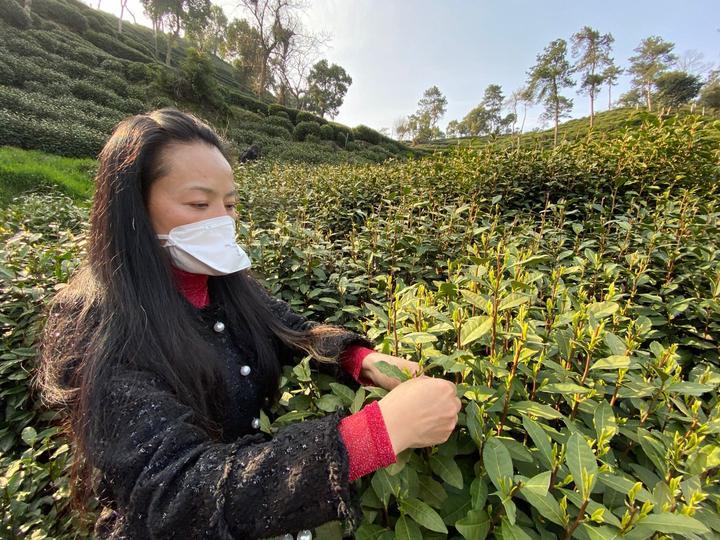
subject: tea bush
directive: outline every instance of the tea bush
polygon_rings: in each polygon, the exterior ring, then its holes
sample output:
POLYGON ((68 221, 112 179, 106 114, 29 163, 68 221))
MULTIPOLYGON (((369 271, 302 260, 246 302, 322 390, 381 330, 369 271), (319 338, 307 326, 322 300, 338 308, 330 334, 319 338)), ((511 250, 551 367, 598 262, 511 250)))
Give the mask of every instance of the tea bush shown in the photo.
POLYGON ((334 141, 335 139, 335 130, 331 125, 327 124, 320 125, 320 134, 323 140, 334 141))
POLYGON ((361 140, 373 144, 379 144, 382 139, 382 135, 378 132, 364 125, 360 125, 353 129, 354 138, 357 140, 361 140))
POLYGON ((314 135, 319 141, 321 132, 319 123, 312 121, 300 121, 295 127, 293 132, 293 136, 296 141, 303 141, 307 139, 309 135, 314 135))
POLYGON ((11 112, 5 109, 0 109, 0 145, 16 146, 29 149, 35 149, 71 157, 83 157, 91 155, 97 155, 102 148, 106 138, 104 134, 82 125, 67 121, 44 120, 37 118, 31 118, 11 112))
POLYGON ((0 0, 0 17, 9 24, 19 29, 24 30, 29 28, 32 23, 32 19, 24 9, 14 0, 0 0))
MULTIPOLYGON (((270 289, 304 315, 364 332, 382 352, 417 360, 427 375, 454 381, 463 405, 456 430, 445 444, 401 452, 397 463, 358 480, 365 518, 355 538, 579 538, 714 538, 719 534, 720 414, 717 393, 720 380, 720 223, 718 122, 709 123, 695 117, 663 121, 649 116, 640 129, 597 140, 562 145, 554 150, 479 151, 466 148, 418 160, 370 165, 244 164, 235 171, 240 195, 240 240, 270 289)), ((87 534, 66 506, 69 449, 53 418, 26 390, 35 359, 35 338, 42 323, 42 307, 75 269, 83 252, 88 210, 58 195, 27 195, 5 208, 0 223, 1 323, 0 390, 7 402, 1 436, 3 536, 75 537, 87 534)), ((317 372, 307 356, 297 366, 284 368, 283 397, 279 405, 261 413, 261 429, 270 433, 290 422, 322 415, 343 406, 353 412, 387 392, 377 387, 348 388, 317 372)), ((383 366, 385 373, 405 380, 407 374, 383 366)))
POLYGON ((323 118, 307 111, 298 111, 296 115, 296 123, 298 124, 302 122, 314 122, 320 125, 324 124, 328 121, 323 118))
MULTIPOLYGON (((268 112, 270 116, 275 117, 281 117, 290 120, 290 118, 289 114, 278 105, 277 107, 268 106, 268 112)), ((292 120, 291 123, 292 125, 292 120)))
POLYGON ((32 7, 32 11, 45 18, 50 19, 78 33, 85 33, 88 29, 88 24, 87 20, 82 14, 75 10, 66 6, 64 3, 53 0, 34 0, 32 7))
POLYGON ((294 127, 292 123, 288 118, 274 114, 267 117, 265 121, 267 123, 285 129, 290 135, 294 131, 294 127))

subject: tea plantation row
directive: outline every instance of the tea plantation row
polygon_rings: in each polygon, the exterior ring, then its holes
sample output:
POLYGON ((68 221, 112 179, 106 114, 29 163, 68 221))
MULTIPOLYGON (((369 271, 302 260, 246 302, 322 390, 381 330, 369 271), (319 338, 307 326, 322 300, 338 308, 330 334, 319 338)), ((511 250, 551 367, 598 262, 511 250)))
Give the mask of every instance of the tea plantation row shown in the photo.
MULTIPOLYGON (((428 375, 454 380, 463 403, 456 431, 444 445, 403 451, 396 464, 359 480, 365 518, 356 538, 468 538, 712 538, 720 534, 720 411, 717 394, 720 378, 720 221, 718 124, 694 116, 660 120, 649 115, 639 129, 546 150, 458 149, 447 156, 378 165, 259 165, 238 168, 240 239, 268 286, 306 316, 362 331, 377 343, 378 350, 420 361, 428 375)), ((0 391, 6 404, 0 433, 3 535, 70 537, 83 530, 66 504, 70 450, 52 417, 26 389, 35 362, 35 339, 43 320, 42 306, 67 279, 83 256, 87 209, 58 194, 35 194, 16 199, 3 213, 0 228, 1 318, 0 391)), ((381 388, 347 388, 312 370, 309 357, 285 370, 283 402, 263 415, 263 429, 272 432, 289 422, 326 414, 342 404, 354 411, 385 393, 381 388)))

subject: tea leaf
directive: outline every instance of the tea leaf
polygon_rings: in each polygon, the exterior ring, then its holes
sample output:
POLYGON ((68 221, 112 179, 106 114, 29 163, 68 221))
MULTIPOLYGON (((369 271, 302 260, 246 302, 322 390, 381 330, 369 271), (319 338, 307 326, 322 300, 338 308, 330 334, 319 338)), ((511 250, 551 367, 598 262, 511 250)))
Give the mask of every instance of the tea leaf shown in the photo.
POLYGON ((422 534, 420 529, 416 523, 412 520, 408 519, 405 515, 401 515, 398 519, 395 525, 395 538, 398 540, 422 540, 422 534))
POLYGON ((580 394, 582 395, 591 392, 591 389, 584 387, 571 383, 552 383, 541 387, 538 391, 550 393, 571 394, 580 394))
POLYGON ((529 491, 525 491, 521 489, 520 494, 546 519, 561 526, 565 525, 564 521, 563 512, 558 502, 552 494, 548 493, 542 496, 538 495, 531 490, 529 491))
POLYGON ((447 528, 439 514, 427 504, 415 498, 401 499, 399 505, 401 511, 410 515, 414 521, 432 531, 443 533, 448 533, 447 528))
POLYGON ((531 540, 531 537, 526 533, 518 526, 509 522, 507 519, 503 518, 502 522, 501 531, 503 540, 531 540))
POLYGON ((551 475, 551 471, 545 471, 526 481, 521 487, 522 492, 532 491, 536 495, 543 498, 548 492, 551 475))
POLYGON ((538 423, 526 416, 522 416, 523 425, 539 452, 542 459, 541 460, 546 467, 551 467, 552 463, 552 450, 550 437, 545 433, 538 423))
POLYGON ((687 515, 665 512, 657 514, 651 514, 639 520, 634 530, 652 531, 656 531, 669 534, 679 534, 708 533, 709 529, 699 521, 687 515))
POLYGON ((496 438, 489 438, 485 443, 483 450, 483 463, 486 471, 491 481, 499 491, 503 492, 503 487, 501 487, 501 479, 504 483, 505 489, 509 487, 509 483, 513 476, 513 466, 510 454, 506 447, 496 438))
POLYGON ((477 317, 473 317, 466 321, 461 330, 461 346, 465 346, 479 339, 489 332, 492 326, 492 318, 487 316, 479 316, 477 317))
POLYGON ((467 540, 482 540, 486 538, 491 526, 491 520, 486 511, 482 510, 471 509, 465 517, 455 522, 454 526, 462 535, 467 540))
POLYGON ((573 433, 568 440, 566 447, 566 463, 573 477, 576 487, 582 496, 583 500, 587 500, 597 479, 597 464, 595 456, 593 452, 587 444, 584 437, 577 433, 573 433), (585 476, 594 475, 587 483, 583 481, 583 471, 585 471, 585 476))
POLYGON ((582 527, 584 531, 587 535, 590 540, 613 540, 618 538, 618 534, 614 530, 607 526, 603 526, 599 527, 591 526, 586 523, 582 523, 582 527))
POLYGON ((432 471, 450 485, 459 489, 462 489, 463 485, 463 480, 461 471, 454 459, 450 457, 434 455, 430 457, 430 464, 432 471))
POLYGON ((529 401, 520 401, 512 404, 511 409, 516 412, 522 414, 527 414, 550 420, 562 418, 563 416, 560 412, 545 404, 529 401))
POLYGON ((379 360, 373 364, 381 373, 389 377, 397 379, 403 382, 410 379, 411 377, 397 366, 382 360, 379 360))
POLYGON ((624 341, 612 332, 606 332, 604 338, 606 344, 614 356, 625 356, 627 351, 626 345, 624 341))
POLYGON ((608 369, 613 370, 630 368, 632 363, 629 356, 612 355, 598 360, 592 363, 589 370, 608 369))
POLYGON ((587 306, 587 310, 588 314, 593 316, 594 318, 599 319, 607 317, 611 315, 616 312, 619 308, 618 304, 614 302, 597 302, 599 303, 594 303, 587 306))
POLYGON ((405 343, 418 344, 433 342, 437 341, 437 338, 438 337, 426 332, 413 332, 403 336, 400 341, 405 343))
POLYGON ((593 420, 596 433, 598 438, 600 438, 605 428, 611 428, 614 435, 618 430, 616 420, 611 406, 607 402, 603 400, 601 404, 595 409, 593 420))

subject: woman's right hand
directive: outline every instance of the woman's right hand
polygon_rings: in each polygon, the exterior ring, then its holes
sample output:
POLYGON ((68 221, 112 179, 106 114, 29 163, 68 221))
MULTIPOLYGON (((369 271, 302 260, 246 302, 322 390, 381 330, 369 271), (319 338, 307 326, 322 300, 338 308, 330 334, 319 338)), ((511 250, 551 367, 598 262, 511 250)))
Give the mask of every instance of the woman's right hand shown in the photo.
POLYGON ((458 414, 462 406, 460 399, 456 396, 456 384, 447 380, 423 375, 402 382, 378 401, 391 442, 396 455, 408 448, 420 448, 440 444, 448 440, 458 422, 458 414))

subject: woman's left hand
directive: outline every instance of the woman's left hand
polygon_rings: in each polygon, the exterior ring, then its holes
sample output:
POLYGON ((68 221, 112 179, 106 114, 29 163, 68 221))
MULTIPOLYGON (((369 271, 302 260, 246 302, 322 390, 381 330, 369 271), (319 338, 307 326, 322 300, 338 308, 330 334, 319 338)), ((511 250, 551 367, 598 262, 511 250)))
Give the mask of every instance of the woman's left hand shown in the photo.
POLYGON ((422 372, 420 365, 416 362, 374 351, 363 358, 361 375, 372 381, 375 385, 387 390, 391 390, 402 382, 396 378, 385 375, 377 368, 377 362, 382 361, 386 362, 399 368, 400 370, 409 371, 412 377, 419 376, 422 372))

